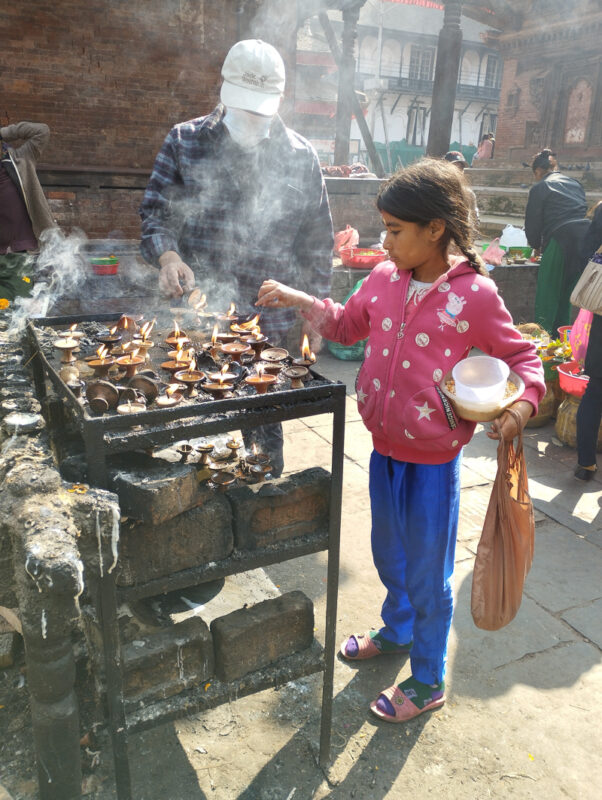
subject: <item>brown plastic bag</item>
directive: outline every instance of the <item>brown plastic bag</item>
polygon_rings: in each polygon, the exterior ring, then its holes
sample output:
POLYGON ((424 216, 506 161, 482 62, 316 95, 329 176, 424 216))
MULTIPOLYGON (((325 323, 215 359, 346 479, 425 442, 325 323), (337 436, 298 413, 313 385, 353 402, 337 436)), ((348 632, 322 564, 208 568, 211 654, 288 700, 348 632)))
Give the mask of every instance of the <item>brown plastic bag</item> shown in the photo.
POLYGON ((477 551, 472 582, 471 611, 475 626, 487 630, 497 630, 505 626, 515 617, 521 604, 524 582, 532 564, 534 549, 534 519, 532 503, 528 491, 528 479, 524 455, 520 417, 512 409, 506 409, 516 418, 519 425, 518 444, 500 440, 497 453, 498 468, 477 551))

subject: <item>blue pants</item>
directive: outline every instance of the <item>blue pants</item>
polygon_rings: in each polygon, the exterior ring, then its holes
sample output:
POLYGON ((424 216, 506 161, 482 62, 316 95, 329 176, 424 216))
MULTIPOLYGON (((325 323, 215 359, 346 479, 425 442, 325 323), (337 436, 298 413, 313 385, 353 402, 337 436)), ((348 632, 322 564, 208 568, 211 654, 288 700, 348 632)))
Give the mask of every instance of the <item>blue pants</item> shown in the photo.
POLYGON ((459 510, 461 453, 448 463, 437 465, 426 465, 401 462, 373 451, 370 464, 370 493, 372 513, 372 547, 374 562, 387 593, 382 609, 383 627, 380 632, 389 641, 400 644, 414 641, 410 656, 413 677, 425 684, 439 684, 444 676, 448 637, 453 613, 453 569, 459 510))

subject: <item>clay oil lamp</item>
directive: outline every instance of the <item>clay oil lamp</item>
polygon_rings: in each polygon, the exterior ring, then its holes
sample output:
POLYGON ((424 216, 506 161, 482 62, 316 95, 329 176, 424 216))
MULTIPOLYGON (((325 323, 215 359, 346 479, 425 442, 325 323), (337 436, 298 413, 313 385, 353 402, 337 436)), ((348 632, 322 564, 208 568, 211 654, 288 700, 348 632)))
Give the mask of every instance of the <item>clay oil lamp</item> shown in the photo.
POLYGON ((112 327, 109 331, 96 335, 96 339, 103 344, 105 344, 108 348, 112 348, 117 346, 121 342, 122 338, 121 334, 118 331, 117 326, 112 327))
POLYGON ((202 350, 212 358, 215 360, 218 356, 220 347, 220 343, 218 339, 218 327, 217 322, 213 328, 211 339, 202 343, 201 346, 202 350))
POLYGON ((91 409, 97 414, 102 414, 109 410, 117 406, 119 399, 119 393, 116 387, 108 381, 99 380, 88 383, 86 390, 86 397, 91 409))
POLYGON ((134 344, 138 348, 141 355, 145 361, 149 361, 148 352, 154 346, 154 342, 149 337, 156 321, 155 319, 151 322, 147 322, 141 327, 140 332, 134 335, 133 340, 134 344))
POLYGON ((180 456, 180 462, 185 463, 194 451, 193 446, 187 443, 183 443, 176 448, 176 452, 178 452, 180 456))
POLYGON ((188 357, 184 350, 179 348, 174 351, 170 351, 170 360, 161 363, 161 368, 173 374, 189 367, 192 360, 192 356, 188 357))
POLYGON ((68 338, 75 339, 79 343, 81 339, 85 337, 86 334, 82 331, 77 329, 77 323, 74 323, 69 329, 68 338))
POLYGON ((75 339, 69 338, 58 338, 53 343, 54 347, 61 352, 61 363, 66 364, 70 364, 76 361, 73 351, 77 348, 79 342, 75 339))
POLYGON ((254 442, 252 445, 252 450, 251 454, 246 456, 246 460, 247 464, 251 466, 256 465, 269 465, 270 463, 269 455, 265 453, 259 453, 257 446, 254 442))
POLYGON ((205 443, 197 446, 197 450, 201 455, 200 464, 204 466, 209 465, 210 457, 214 450, 213 444, 205 443))
POLYGON ((242 340, 252 347, 255 356, 255 360, 259 360, 261 352, 268 344, 268 340, 266 336, 262 334, 259 325, 251 329, 247 334, 242 336, 242 340))
POLYGON ((229 363, 224 364, 219 372, 213 372, 208 374, 210 381, 215 382, 227 383, 232 384, 233 382, 238 376, 236 373, 228 371, 229 363))
POLYGON ((116 359, 117 364, 125 370, 125 378, 132 378, 136 373, 138 369, 144 362, 144 358, 138 355, 138 349, 134 348, 131 352, 126 352, 126 354, 116 359))
POLYGON ((261 482, 265 479, 266 475, 270 472, 272 468, 270 463, 263 464, 254 464, 249 467, 249 472, 252 482, 257 483, 261 482))
POLYGON ((263 350, 261 354, 261 361, 271 364, 278 364, 282 367, 282 363, 290 356, 286 349, 278 347, 271 347, 263 350))
POLYGON ((182 392, 179 389, 179 384, 170 384, 166 389, 164 395, 158 395, 155 399, 155 404, 160 408, 169 408, 175 406, 182 400, 183 396, 182 392))
MULTIPOLYGON (((204 391, 210 394, 215 400, 233 396, 232 395, 232 385, 230 382, 226 381, 224 376, 229 373, 225 372, 217 373, 218 380, 205 382, 202 387, 204 391)), ((227 370, 227 365, 224 366, 227 370)))
POLYGON ((97 358, 93 358, 87 362, 94 371, 95 377, 101 379, 106 378, 110 369, 115 363, 115 359, 109 356, 109 354, 107 346, 103 344, 96 350, 97 358))
POLYGON ((146 404, 142 402, 138 401, 133 402, 128 400, 127 402, 117 405, 116 410, 118 414, 123 415, 135 414, 140 413, 146 410, 146 404))
POLYGON ((251 346, 241 341, 236 341, 224 344, 221 347, 221 352, 230 357, 234 362, 240 363, 241 359, 241 356, 252 351, 251 346))
POLYGON ((232 302, 228 310, 225 314, 218 314, 217 319, 217 323, 220 331, 225 332, 229 332, 232 324, 236 324, 238 321, 238 316, 236 313, 235 303, 232 302))
POLYGON ((132 314, 123 314, 117 322, 116 327, 123 331, 127 331, 131 337, 138 331, 138 324, 143 318, 143 314, 130 315, 132 314))
POLYGON ((165 341, 172 349, 180 349, 191 343, 185 332, 181 331, 177 322, 174 319, 174 328, 169 334, 165 341))
POLYGON ((78 379, 73 380, 69 380, 66 384, 69 389, 78 400, 81 398, 83 388, 85 385, 84 381, 78 379))
POLYGON ((203 372, 196 370, 196 363, 193 358, 187 369, 176 372, 174 376, 174 379, 186 385, 188 397, 192 397, 197 396, 198 393, 196 389, 197 384, 205 377, 203 372))
POLYGON ((302 366, 309 368, 315 363, 316 357, 314 353, 310 351, 308 336, 304 335, 301 349, 302 357, 293 359, 293 365, 302 366))
POLYGON ((143 395, 147 404, 151 404, 158 396, 158 386, 157 382, 147 375, 137 374, 128 381, 128 387, 143 395))
POLYGON ((75 383, 79 378, 80 374, 78 368, 72 364, 68 364, 60 369, 59 374, 61 378, 66 384, 75 383))
POLYGON ((284 369, 282 374, 291 380, 291 388, 296 389, 302 388, 309 375, 309 369, 304 366, 294 365, 284 369))
POLYGON ((224 470, 219 471, 215 472, 211 475, 211 479, 215 486, 221 489, 225 490, 229 486, 233 484, 236 480, 236 475, 231 472, 224 470))
POLYGON ((247 376, 244 381, 259 394, 263 394, 267 392, 268 388, 276 382, 278 376, 266 374, 262 365, 258 364, 255 373, 247 376))

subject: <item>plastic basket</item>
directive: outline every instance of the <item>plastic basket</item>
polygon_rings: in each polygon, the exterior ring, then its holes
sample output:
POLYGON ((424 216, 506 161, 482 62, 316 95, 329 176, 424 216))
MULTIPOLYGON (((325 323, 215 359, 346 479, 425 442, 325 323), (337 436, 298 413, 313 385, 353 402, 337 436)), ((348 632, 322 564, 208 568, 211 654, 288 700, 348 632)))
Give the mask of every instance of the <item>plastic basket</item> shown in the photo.
POLYGON ((580 397, 584 395, 589 381, 589 376, 580 374, 582 368, 578 361, 572 361, 558 365, 557 369, 560 387, 565 393, 580 397))
POLYGON ((364 269, 371 269, 378 264, 386 260, 388 255, 387 251, 376 248, 363 248, 349 246, 340 248, 339 252, 343 265, 353 268, 364 269))
POLYGON ((111 256, 107 257, 91 257, 90 262, 94 274, 99 275, 112 275, 117 274, 119 267, 119 259, 115 256, 111 256))

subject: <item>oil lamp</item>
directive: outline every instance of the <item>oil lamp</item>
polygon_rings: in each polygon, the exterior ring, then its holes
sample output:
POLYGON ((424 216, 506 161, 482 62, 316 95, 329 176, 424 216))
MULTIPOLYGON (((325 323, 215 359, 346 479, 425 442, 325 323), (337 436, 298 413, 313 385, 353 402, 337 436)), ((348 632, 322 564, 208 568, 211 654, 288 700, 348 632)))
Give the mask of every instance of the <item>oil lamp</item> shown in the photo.
POLYGON ((178 381, 186 385, 188 397, 192 397, 197 396, 198 393, 196 387, 200 380, 204 378, 204 373, 196 369, 196 362, 193 358, 188 367, 188 369, 176 372, 173 377, 178 381))
POLYGON ((252 450, 251 454, 246 456, 246 463, 252 466, 255 465, 265 465, 269 464, 269 455, 258 451, 257 445, 254 442, 252 445, 252 450))
POLYGON ((310 367, 316 362, 316 357, 314 353, 310 350, 308 337, 305 333, 303 340, 301 349, 302 357, 300 358, 293 359, 293 364, 299 366, 310 367))
POLYGON ((122 340, 122 336, 117 331, 117 326, 115 326, 107 332, 97 335, 96 338, 98 341, 104 344, 108 347, 113 347, 117 345, 122 340))
POLYGON ((68 338, 75 339, 79 343, 80 340, 85 337, 85 333, 83 331, 77 330, 77 323, 74 323, 69 329, 68 338))
POLYGON ((239 376, 236 373, 228 371, 229 364, 227 363, 222 366, 220 371, 207 374, 209 378, 212 382, 231 383, 239 376))
POLYGON ((178 344, 182 347, 191 344, 190 340, 184 332, 180 330, 177 321, 174 320, 174 327, 167 338, 166 337, 165 342, 173 348, 177 348, 178 344))
POLYGON ((283 375, 291 380, 291 388, 296 389, 303 388, 303 384, 309 374, 309 369, 304 366, 294 365, 283 370, 283 375))
POLYGON ((250 375, 245 378, 245 382, 254 389, 258 394, 262 394, 266 393, 270 385, 276 382, 277 376, 265 373, 262 365, 258 363, 255 374, 250 375))
POLYGON ((177 447, 176 450, 180 455, 180 459, 181 463, 185 463, 189 457, 193 452, 194 448, 188 443, 183 443, 177 447))
POLYGON ((110 369, 115 363, 115 359, 109 356, 109 352, 106 345, 102 344, 96 351, 98 358, 93 359, 88 362, 89 366, 93 369, 96 377, 101 379, 106 378, 110 369))
POLYGON ((129 401, 118 405, 116 409, 117 413, 121 415, 140 413, 146 410, 146 405, 139 401, 129 401))
POLYGON ((53 342, 55 348, 61 352, 61 363, 68 364, 72 363, 76 361, 73 351, 77 348, 79 342, 75 339, 69 338, 59 338, 53 342))
POLYGON ((161 408, 167 408, 175 406, 182 400, 183 395, 179 390, 179 384, 171 384, 167 386, 164 395, 160 395, 155 398, 156 405, 161 408))
POLYGON ((236 314, 236 310, 235 303, 232 302, 229 308, 227 313, 223 314, 219 314, 217 317, 217 321, 219 329, 224 332, 228 332, 232 323, 237 323, 238 317, 236 314))
MULTIPOLYGON (((130 352, 125 353, 127 354, 116 359, 117 364, 121 367, 125 369, 125 377, 130 378, 136 374, 138 367, 144 363, 144 358, 138 355, 138 349, 135 348, 130 352)), ((124 350, 127 350, 127 346, 124 346, 124 350)))
POLYGON ((221 345, 221 351, 230 357, 234 361, 240 364, 241 356, 246 353, 250 353, 252 349, 250 345, 240 341, 235 341, 221 345))

